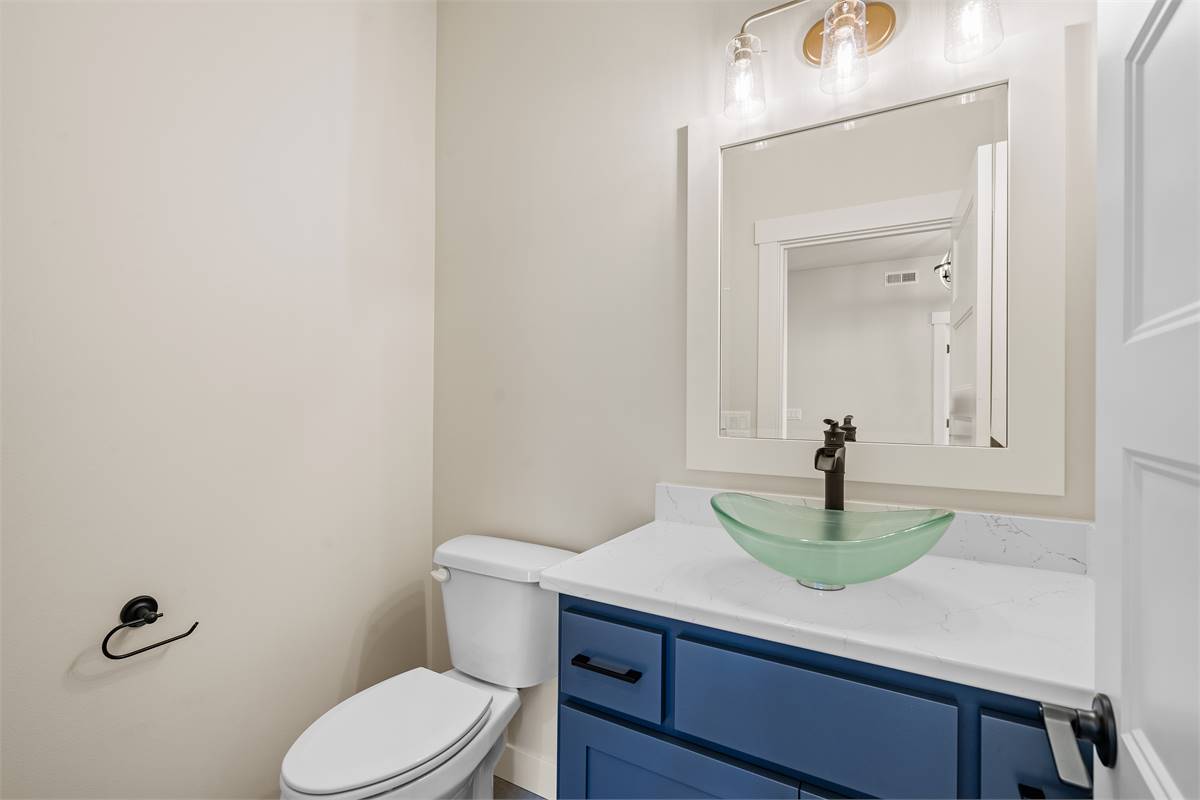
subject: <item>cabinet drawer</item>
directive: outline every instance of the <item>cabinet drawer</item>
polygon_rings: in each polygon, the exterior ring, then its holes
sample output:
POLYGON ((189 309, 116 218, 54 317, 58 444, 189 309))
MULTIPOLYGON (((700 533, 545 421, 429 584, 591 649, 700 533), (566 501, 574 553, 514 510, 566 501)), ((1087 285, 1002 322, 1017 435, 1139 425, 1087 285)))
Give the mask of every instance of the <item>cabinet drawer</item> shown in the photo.
POLYGON ((948 798, 957 797, 957 708, 953 705, 821 673, 777 661, 679 638, 675 645, 675 728, 719 745, 880 798, 948 798))
POLYGON ((559 798, 596 798, 640 800, 666 798, 798 798, 800 788, 796 782, 742 765, 669 738, 643 731, 567 706, 559 706, 559 798))
POLYGON ((561 616, 559 673, 561 692, 655 724, 662 722, 662 685, 663 637, 662 633, 564 610, 561 616))
MULTIPOLYGON (((1092 792, 1062 783, 1059 779, 1046 733, 1042 727, 993 716, 985 713, 981 720, 981 797, 987 800, 999 798, 1091 798, 1092 792)), ((1080 749, 1090 770, 1092 766, 1092 748, 1080 742, 1080 749)))
POLYGON ((822 788, 811 786, 813 785, 803 784, 800 790, 800 800, 846 800, 843 796, 822 788))

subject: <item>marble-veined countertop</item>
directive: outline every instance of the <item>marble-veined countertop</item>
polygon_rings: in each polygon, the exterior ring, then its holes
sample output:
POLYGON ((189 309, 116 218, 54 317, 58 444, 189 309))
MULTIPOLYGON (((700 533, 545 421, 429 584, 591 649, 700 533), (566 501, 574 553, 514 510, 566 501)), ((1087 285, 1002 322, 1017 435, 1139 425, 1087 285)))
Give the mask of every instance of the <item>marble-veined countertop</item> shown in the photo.
POLYGON ((553 591, 732 632, 1035 700, 1089 708, 1093 689, 1094 584, 1084 575, 928 555, 890 577, 832 592, 814 591, 752 559, 720 528, 656 520, 544 571, 540 585, 553 591))

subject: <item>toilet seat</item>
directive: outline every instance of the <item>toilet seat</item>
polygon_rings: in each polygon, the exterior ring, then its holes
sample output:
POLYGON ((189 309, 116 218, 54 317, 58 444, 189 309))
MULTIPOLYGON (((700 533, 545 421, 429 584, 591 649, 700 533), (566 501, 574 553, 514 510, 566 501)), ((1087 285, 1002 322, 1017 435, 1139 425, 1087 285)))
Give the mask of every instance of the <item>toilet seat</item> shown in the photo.
POLYGON ((446 762, 470 743, 490 719, 492 694, 462 681, 420 667, 384 681, 345 700, 314 722, 294 743, 283 761, 281 781, 296 794, 315 796, 368 797, 414 781, 446 762))

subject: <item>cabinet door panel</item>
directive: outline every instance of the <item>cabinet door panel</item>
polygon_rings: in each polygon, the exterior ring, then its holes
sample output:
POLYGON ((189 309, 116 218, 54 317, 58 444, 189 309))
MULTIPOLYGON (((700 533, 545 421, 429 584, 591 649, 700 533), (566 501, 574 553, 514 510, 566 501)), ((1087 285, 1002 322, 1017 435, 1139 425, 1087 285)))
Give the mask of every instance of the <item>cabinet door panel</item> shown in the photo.
MULTIPOLYGON (((984 714, 981 721, 981 798, 991 800, 1027 798, 1029 800, 1063 798, 1091 798, 1091 792, 1062 783, 1059 779, 1045 731, 1040 727, 984 714)), ((1092 748, 1081 743, 1080 749, 1090 769, 1092 762, 1092 748)))
POLYGON ((559 798, 603 798, 607 800, 682 800, 686 798, 799 798, 799 787, 797 783, 700 750, 684 743, 634 728, 564 705, 559 712, 559 798))
POLYGON ((642 798, 656 798, 662 800, 686 800, 690 798, 712 798, 717 796, 658 771, 657 767, 653 769, 615 757, 599 749, 589 751, 586 796, 590 798, 608 798, 612 800, 638 800, 642 798))

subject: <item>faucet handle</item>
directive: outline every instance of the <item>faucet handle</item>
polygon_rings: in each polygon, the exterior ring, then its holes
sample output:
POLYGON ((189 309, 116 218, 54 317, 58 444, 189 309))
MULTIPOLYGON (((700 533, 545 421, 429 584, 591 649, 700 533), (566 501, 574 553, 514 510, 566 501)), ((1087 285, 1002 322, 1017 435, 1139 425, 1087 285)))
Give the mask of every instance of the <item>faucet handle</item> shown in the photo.
POLYGON ((857 427, 852 424, 853 415, 845 415, 841 428, 845 431, 845 441, 856 442, 856 435, 857 427))
POLYGON ((824 423, 830 426, 824 433, 824 447, 840 447, 844 444, 846 433, 839 426, 836 420, 832 419, 825 419, 824 423))

